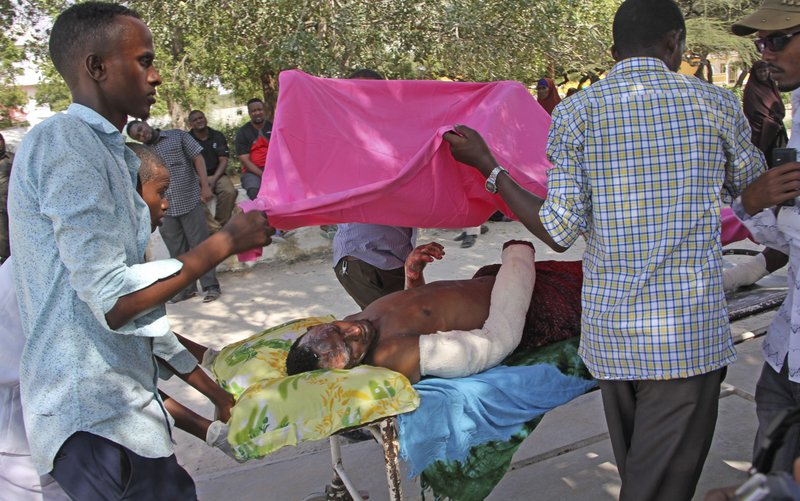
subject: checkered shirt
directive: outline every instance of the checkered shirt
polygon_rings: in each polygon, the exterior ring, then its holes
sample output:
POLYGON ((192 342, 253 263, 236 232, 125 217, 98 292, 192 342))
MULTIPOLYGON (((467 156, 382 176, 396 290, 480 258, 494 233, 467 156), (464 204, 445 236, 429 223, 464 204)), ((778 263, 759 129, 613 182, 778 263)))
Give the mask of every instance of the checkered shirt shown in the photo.
POLYGON ((154 150, 166 163, 170 174, 170 186, 165 193, 170 205, 165 215, 174 217, 183 215, 194 209, 200 202, 200 183, 193 162, 194 157, 202 153, 202 147, 189 133, 178 129, 156 131, 159 135, 157 142, 152 146, 154 150))
POLYGON ((605 79, 563 101, 555 110, 546 149, 553 167, 548 173, 548 196, 539 214, 546 229, 558 244, 569 247, 580 235, 585 238, 581 355, 595 378, 619 380, 685 378, 715 370, 735 360, 721 278, 722 267, 720 210, 721 196, 728 202, 765 169, 763 155, 750 143, 750 128, 734 94, 693 77, 672 73, 660 59, 630 58, 617 63, 605 79))

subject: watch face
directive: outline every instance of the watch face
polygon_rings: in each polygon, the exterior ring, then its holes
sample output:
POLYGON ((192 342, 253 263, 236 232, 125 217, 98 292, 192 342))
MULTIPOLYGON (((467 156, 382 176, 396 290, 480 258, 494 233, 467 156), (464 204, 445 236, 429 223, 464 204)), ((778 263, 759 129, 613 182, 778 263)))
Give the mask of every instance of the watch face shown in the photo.
POLYGON ((497 189, 495 183, 492 181, 487 179, 487 180, 485 184, 485 188, 488 192, 492 193, 496 193, 497 189))

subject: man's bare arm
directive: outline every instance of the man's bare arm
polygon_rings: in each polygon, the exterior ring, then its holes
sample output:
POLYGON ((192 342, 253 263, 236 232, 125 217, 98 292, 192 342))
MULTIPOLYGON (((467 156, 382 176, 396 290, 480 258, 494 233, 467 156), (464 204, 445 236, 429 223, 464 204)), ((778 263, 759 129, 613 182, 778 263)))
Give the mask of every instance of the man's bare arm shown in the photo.
POLYGON ((238 157, 241 162, 245 167, 247 171, 252 173, 260 177, 263 173, 263 168, 257 167, 251 159, 249 153, 247 154, 238 155, 238 157))
POLYGON ((205 161, 201 154, 197 154, 192 160, 199 179, 201 190, 201 199, 203 202, 207 202, 213 198, 213 194, 210 189, 206 169, 205 161))
POLYGON ((217 168, 209 180, 209 185, 212 189, 216 185, 217 181, 225 174, 227 168, 228 162, 228 156, 218 156, 218 164, 217 168))
POLYGON ((106 314, 106 321, 111 329, 117 329, 141 313, 165 302, 229 256, 269 244, 275 231, 270 225, 264 213, 253 211, 233 218, 219 231, 188 252, 177 258, 184 264, 178 273, 144 288, 119 298, 116 303, 106 314))
MULTIPOLYGON (((522 187, 506 173, 501 173, 497 179, 498 192, 509 207, 531 233, 555 251, 562 252, 566 249, 555 242, 544 227, 539 217, 539 213, 544 200, 522 187)), ((456 160, 475 168, 487 178, 493 169, 499 165, 480 134, 476 131, 468 127, 460 125, 455 127, 455 132, 448 132, 442 137, 450 144, 451 152, 456 160)))
POLYGON ((411 289, 425 284, 424 272, 424 268, 435 259, 442 259, 445 253, 443 246, 436 241, 416 247, 406 259, 404 266, 405 272, 405 289, 411 289))

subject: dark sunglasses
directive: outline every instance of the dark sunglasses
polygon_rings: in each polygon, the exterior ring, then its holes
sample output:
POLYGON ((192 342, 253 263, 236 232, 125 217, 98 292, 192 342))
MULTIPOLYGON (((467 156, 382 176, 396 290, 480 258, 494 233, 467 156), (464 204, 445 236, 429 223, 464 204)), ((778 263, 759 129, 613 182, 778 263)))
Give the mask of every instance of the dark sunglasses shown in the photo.
POLYGON ((778 52, 784 49, 793 36, 797 35, 800 31, 800 30, 786 34, 772 35, 754 40, 757 52, 762 53, 768 49, 773 52, 778 52))

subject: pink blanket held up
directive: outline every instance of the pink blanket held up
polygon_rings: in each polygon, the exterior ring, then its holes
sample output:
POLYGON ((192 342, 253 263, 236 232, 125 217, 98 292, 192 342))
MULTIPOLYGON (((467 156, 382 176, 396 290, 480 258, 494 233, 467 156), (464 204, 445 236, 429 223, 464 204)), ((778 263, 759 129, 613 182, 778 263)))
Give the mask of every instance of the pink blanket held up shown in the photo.
POLYGON ((501 164, 507 167, 516 180, 528 189, 542 196, 546 193, 546 168, 545 145, 550 119, 524 86, 518 82, 466 83, 434 81, 383 81, 316 78, 293 69, 280 74, 280 90, 266 167, 258 197, 254 202, 243 204, 243 208, 265 210, 274 226, 282 229, 342 222, 360 222, 404 226, 451 228, 479 225, 498 209, 512 215, 501 198, 486 192, 483 178, 477 171, 454 160, 442 135, 456 124, 466 124, 483 134, 501 164))
MULTIPOLYGON (((491 195, 484 189, 484 178, 474 169, 455 162, 442 135, 456 124, 465 124, 481 132, 497 159, 523 187, 543 198, 546 194, 546 172, 550 165, 544 155, 550 118, 521 83, 508 81, 477 83, 430 81, 383 81, 316 78, 294 69, 280 74, 280 90, 269 151, 258 197, 241 205, 246 210, 265 210, 273 226, 283 229, 344 222, 359 222, 428 228, 458 228, 482 224, 496 209, 514 217, 499 195, 491 195)), ((723 219, 723 239, 726 243, 747 236, 741 224, 728 212, 723 219)))

